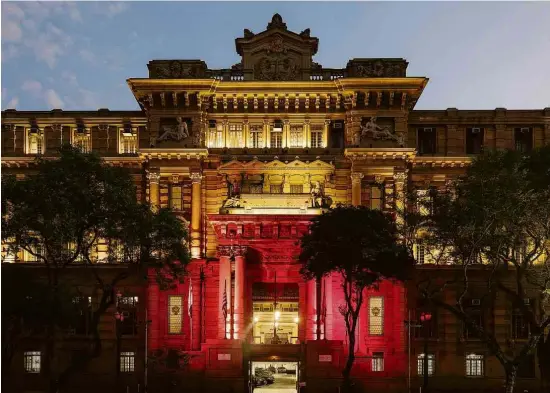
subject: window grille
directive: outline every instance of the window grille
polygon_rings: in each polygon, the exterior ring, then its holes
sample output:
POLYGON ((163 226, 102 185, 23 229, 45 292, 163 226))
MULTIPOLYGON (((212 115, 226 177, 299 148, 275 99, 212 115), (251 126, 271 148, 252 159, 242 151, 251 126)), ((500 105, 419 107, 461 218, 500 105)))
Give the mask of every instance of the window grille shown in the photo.
POLYGON ((466 369, 466 376, 471 377, 478 377, 484 375, 484 356, 477 354, 468 354, 466 357, 466 361, 465 365, 466 369))
POLYGON ((311 125, 311 130, 311 144, 310 144, 312 148, 321 148, 323 144, 323 131, 322 126, 311 125))
MULTIPOLYGON (((418 375, 424 375, 424 362, 426 357, 424 353, 418 355, 417 360, 417 371, 418 375)), ((432 354, 428 354, 427 359, 428 375, 430 376, 434 374, 435 364, 435 356, 432 354)))
POLYGON ((250 128, 250 142, 249 147, 254 148, 259 148, 263 147, 262 145, 263 126, 261 125, 253 125, 255 124, 249 126, 250 128))
POLYGON ((381 352, 374 352, 371 360, 372 370, 374 372, 383 372, 384 370, 384 354, 381 352))
POLYGON ((173 185, 170 189, 170 206, 173 210, 177 211, 181 211, 183 208, 183 197, 182 188, 181 186, 173 185))
POLYGON ((135 368, 135 353, 133 352, 121 352, 120 355, 120 371, 124 373, 133 372, 134 372, 135 368))
POLYGON ((303 146, 304 137, 303 136, 303 126, 301 125, 295 125, 290 127, 290 147, 293 148, 298 148, 303 146))
POLYGON ((276 131, 272 129, 271 131, 270 140, 270 147, 273 148, 281 148, 282 146, 282 131, 276 131))
POLYGON ((180 334, 182 331, 182 318, 183 300, 182 296, 169 296, 168 302, 169 324, 169 334, 180 334))
POLYGON ((239 123, 231 123, 233 124, 229 124, 229 131, 227 147, 234 148, 242 147, 243 145, 243 125, 239 123))
POLYGON ((24 352, 24 367, 26 372, 29 373, 40 373, 41 369, 41 352, 39 351, 26 351, 28 352, 24 352))
POLYGON ((419 264, 423 264, 425 263, 425 259, 426 249, 425 244, 420 241, 416 243, 416 254, 415 252, 416 262, 419 264))
POLYGON ((137 143, 137 136, 134 134, 125 133, 127 134, 125 136, 124 129, 121 133, 120 138, 120 153, 123 154, 134 154, 136 153, 137 143))

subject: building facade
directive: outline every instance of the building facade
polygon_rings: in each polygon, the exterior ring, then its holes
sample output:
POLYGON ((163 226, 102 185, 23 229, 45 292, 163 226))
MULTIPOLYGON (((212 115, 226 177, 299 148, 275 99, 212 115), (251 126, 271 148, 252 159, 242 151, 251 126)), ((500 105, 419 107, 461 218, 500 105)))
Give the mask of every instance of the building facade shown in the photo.
MULTIPOLYGON (((332 392, 339 385, 346 354, 346 329, 338 308, 343 302, 339 276, 332 275, 319 282, 303 280, 297 260, 299 237, 307 230, 310 217, 337 203, 363 205, 392 212, 404 206, 406 188, 441 188, 458 176, 483 149, 505 148, 527 150, 550 143, 550 108, 531 110, 413 110, 429 79, 407 76, 405 59, 351 59, 343 69, 327 69, 312 61, 320 43, 307 29, 298 34, 288 30, 280 15, 275 15, 264 31, 256 34, 247 29, 234 43, 242 61, 228 69, 212 70, 201 60, 153 60, 148 65, 150 78, 130 78, 127 82, 142 111, 68 111, 34 112, 7 110, 2 112, 2 171, 22 175, 31 170, 36 155, 51 156, 66 141, 103 156, 107 164, 128 167, 135 178, 140 198, 156 207, 170 207, 188 223, 191 257, 188 279, 176 289, 162 292, 152 278, 145 289, 126 284, 134 303, 137 329, 124 335, 122 352, 112 345, 81 382, 80 388, 110 385, 117 366, 117 384, 135 392, 147 385, 186 391, 244 392, 252 388, 260 365, 284 364, 301 390, 332 392), (157 377, 150 371, 145 381, 145 340, 149 353, 163 348, 183 351, 190 357, 187 367, 176 375, 157 377)), ((435 314, 429 327, 404 322, 419 319, 413 282, 402 285, 385 282, 376 290, 369 290, 360 317, 356 366, 353 371, 355 378, 370 390, 404 391, 410 382, 413 389, 422 383, 422 364, 427 358, 431 387, 500 389, 504 380, 502 368, 475 339, 469 338, 451 314, 435 314), (430 344, 424 357, 426 339, 430 344)), ((41 355, 30 346, 13 361, 13 375, 29 375, 13 384, 15 390, 40 390, 39 373, 28 367, 27 358, 41 355)), ((513 328, 510 312, 503 309, 491 322, 502 334, 502 340, 522 339, 513 328)), ((441 276, 447 268, 431 266, 420 246, 416 248, 417 267, 441 276)), ((537 370, 535 363, 519 382, 519 386, 537 387, 537 370)), ((105 341, 114 343, 114 318, 105 316, 105 341)), ((3 255, 3 262, 33 262, 29 255, 3 255)))

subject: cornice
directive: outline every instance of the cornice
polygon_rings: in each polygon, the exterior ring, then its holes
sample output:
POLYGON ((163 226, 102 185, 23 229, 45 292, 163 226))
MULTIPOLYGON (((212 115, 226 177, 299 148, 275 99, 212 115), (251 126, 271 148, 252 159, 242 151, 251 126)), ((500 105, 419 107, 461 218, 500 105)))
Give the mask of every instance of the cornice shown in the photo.
POLYGON ((428 167, 451 168, 462 168, 468 166, 473 162, 473 158, 468 156, 454 157, 436 157, 416 156, 412 161, 413 167, 428 167))
POLYGON ((140 158, 145 159, 176 159, 178 160, 185 159, 189 160, 194 159, 199 160, 208 157, 208 149, 196 148, 183 148, 179 149, 175 148, 170 149, 160 148, 146 148, 144 149, 140 149, 138 153, 140 158))
POLYGON ((386 160, 400 160, 409 161, 416 156, 416 148, 346 148, 343 155, 351 160, 373 159, 386 160))

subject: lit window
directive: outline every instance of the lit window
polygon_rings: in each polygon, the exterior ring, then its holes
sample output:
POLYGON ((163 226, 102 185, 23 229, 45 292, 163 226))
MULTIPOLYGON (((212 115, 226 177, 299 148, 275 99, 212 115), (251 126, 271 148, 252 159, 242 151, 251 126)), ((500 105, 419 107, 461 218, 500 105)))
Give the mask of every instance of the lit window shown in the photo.
POLYGON ((415 258, 417 263, 420 264, 424 264, 425 262, 425 255, 426 253, 425 244, 421 242, 418 242, 416 245, 415 254, 415 258))
POLYGON ((484 374, 484 356, 477 354, 468 354, 466 357, 466 376, 472 377, 483 376, 484 374))
POLYGON ((2 262, 5 263, 14 263, 16 260, 16 253, 12 250, 10 250, 10 245, 6 243, 2 243, 2 262))
POLYGON ((295 148, 302 147, 303 145, 304 138, 303 137, 303 126, 301 125, 295 125, 290 127, 290 146, 291 148, 295 148))
POLYGON ((41 244, 38 243, 30 246, 30 250, 29 251, 25 250, 25 261, 28 262, 37 262, 41 261, 41 260, 40 256, 44 256, 44 249, 41 244))
POLYGON ((370 201, 370 208, 374 210, 380 210, 382 206, 383 196, 381 187, 377 185, 373 185, 375 186, 371 186, 370 201))
POLYGON ((169 334, 180 334, 182 331, 182 320, 183 298, 180 296, 169 296, 168 306, 169 318, 169 334))
POLYGON ((282 123, 280 122, 275 122, 271 130, 270 137, 270 147, 273 148, 281 148, 282 146, 282 140, 283 130, 282 123))
POLYGON ((40 373, 41 367, 41 352, 39 351, 27 351, 29 352, 24 352, 24 363, 25 371, 28 373, 40 373))
MULTIPOLYGON (((418 355, 417 362, 417 371, 418 375, 424 375, 424 367, 425 355, 423 352, 422 354, 418 355)), ((435 358, 433 354, 428 354, 427 359, 427 361, 428 375, 432 375, 434 374, 435 362, 435 358)))
POLYGON ((383 297, 369 297, 369 335, 383 335, 383 331, 384 307, 383 297))
POLYGON ((416 199, 417 209, 420 214, 420 215, 425 216, 429 215, 431 212, 433 201, 432 195, 430 195, 430 190, 417 190, 416 194, 417 200, 416 199))
POLYGON ((80 149, 83 153, 87 153, 91 151, 91 135, 90 130, 82 127, 80 127, 74 130, 73 139, 73 145, 80 149))
POLYGON ((314 148, 319 148, 323 147, 323 126, 316 125, 312 125, 311 128, 311 147, 314 148))
POLYGON ((224 148, 223 137, 223 124, 219 124, 214 120, 209 121, 208 138, 208 147, 215 148, 224 148))
POLYGON ((137 146, 137 136, 130 127, 128 127, 121 130, 120 141, 120 154, 135 154, 137 146))
POLYGON ((229 130, 227 147, 235 148, 242 147, 243 145, 243 126, 242 124, 232 123, 234 124, 229 124, 229 130))
POLYGON ((293 194, 302 194, 303 192, 303 185, 299 184, 301 185, 290 185, 290 192, 293 194))
POLYGON ((254 148, 260 148, 262 147, 263 137, 262 139, 263 131, 263 125, 253 124, 251 125, 250 126, 250 140, 249 147, 254 148))
POLYGON ((28 132, 28 145, 27 150, 28 154, 43 154, 44 136, 43 132, 37 128, 31 128, 28 132))
POLYGON ((180 186, 171 186, 170 193, 170 205, 173 210, 177 211, 181 211, 183 207, 182 194, 182 187, 180 186))
POLYGON ((134 372, 135 366, 135 353, 133 352, 121 352, 120 355, 120 371, 126 373, 130 372, 134 372))
POLYGON ((383 372, 384 370, 384 354, 381 352, 374 352, 371 360, 372 370, 374 372, 383 372))

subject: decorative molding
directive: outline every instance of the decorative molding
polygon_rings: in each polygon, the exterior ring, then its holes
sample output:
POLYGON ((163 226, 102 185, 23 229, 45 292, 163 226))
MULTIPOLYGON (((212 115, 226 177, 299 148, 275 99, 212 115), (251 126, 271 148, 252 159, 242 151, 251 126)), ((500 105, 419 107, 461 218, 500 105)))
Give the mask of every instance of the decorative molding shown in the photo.
POLYGON ((192 181, 193 184, 196 184, 201 182, 202 178, 203 177, 201 173, 197 172, 191 172, 189 176, 192 181))
POLYGON ((158 184, 160 180, 160 173, 156 172, 148 171, 146 173, 146 177, 149 183, 156 183, 158 184))
POLYGON ((248 252, 248 248, 247 246, 237 245, 221 245, 217 247, 218 257, 230 257, 246 256, 247 250, 248 252))
POLYGON ((351 176, 352 184, 360 184, 362 179, 364 178, 364 174, 359 172, 352 172, 350 178, 351 176))

